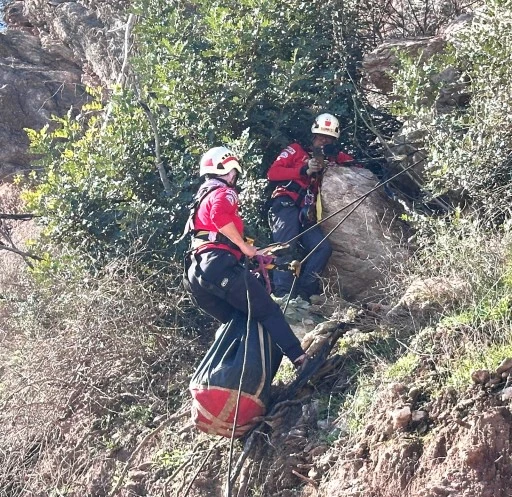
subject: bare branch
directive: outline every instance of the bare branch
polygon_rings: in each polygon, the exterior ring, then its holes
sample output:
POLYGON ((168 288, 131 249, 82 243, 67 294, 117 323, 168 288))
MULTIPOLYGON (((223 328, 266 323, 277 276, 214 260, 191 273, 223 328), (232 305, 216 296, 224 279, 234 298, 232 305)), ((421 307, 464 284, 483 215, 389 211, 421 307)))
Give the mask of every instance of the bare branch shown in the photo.
POLYGON ((1 243, 0 244, 0 250, 6 250, 17 254, 24 258, 25 261, 28 266, 32 268, 33 267, 31 263, 26 259, 30 258, 35 260, 42 261, 43 259, 37 255, 19 250, 14 247, 10 247, 1 243))
POLYGON ((172 189, 161 157, 160 150, 160 143, 157 124, 153 114, 146 103, 140 100, 139 99, 139 103, 144 111, 150 123, 153 130, 155 147, 156 163, 156 167, 158 171, 165 190, 168 196, 172 195, 172 189))
POLYGON ((292 473, 303 481, 311 485, 316 489, 318 489, 318 484, 313 480, 303 475, 297 471, 292 469, 291 471, 292 473))
POLYGON ((21 221, 33 219, 35 217, 37 217, 33 214, 25 213, 27 214, 12 214, 0 213, 0 219, 17 220, 23 220, 21 221))

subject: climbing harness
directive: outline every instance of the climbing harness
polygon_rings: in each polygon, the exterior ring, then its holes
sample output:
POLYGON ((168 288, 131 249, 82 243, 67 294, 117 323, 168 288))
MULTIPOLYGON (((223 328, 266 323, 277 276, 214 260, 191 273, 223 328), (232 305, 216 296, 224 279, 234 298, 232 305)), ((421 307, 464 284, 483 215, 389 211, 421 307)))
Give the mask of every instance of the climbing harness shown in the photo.
POLYGON ((176 244, 182 241, 188 235, 192 235, 191 240, 190 251, 196 250, 199 247, 208 243, 221 244, 226 245, 235 250, 239 250, 238 246, 232 242, 229 238, 219 232, 203 230, 194 230, 194 219, 200 206, 204 199, 216 190, 225 186, 230 186, 222 180, 216 179, 214 180, 208 180, 199 191, 192 202, 189 206, 189 216, 185 224, 184 232, 178 240, 174 243, 176 244))
POLYGON ((175 243, 176 244, 182 241, 189 234, 194 231, 194 226, 193 221, 199 207, 204 199, 211 193, 219 188, 220 188, 224 185, 217 183, 208 188, 208 187, 204 189, 204 192, 199 191, 194 198, 193 202, 188 206, 189 210, 189 215, 187 220, 185 224, 184 230, 181 236, 175 243))
POLYGON ((269 276, 268 271, 272 266, 272 262, 274 257, 270 255, 256 255, 255 258, 257 262, 257 266, 250 271, 257 276, 260 275, 261 279, 262 277, 267 291, 271 295, 271 285, 269 276))

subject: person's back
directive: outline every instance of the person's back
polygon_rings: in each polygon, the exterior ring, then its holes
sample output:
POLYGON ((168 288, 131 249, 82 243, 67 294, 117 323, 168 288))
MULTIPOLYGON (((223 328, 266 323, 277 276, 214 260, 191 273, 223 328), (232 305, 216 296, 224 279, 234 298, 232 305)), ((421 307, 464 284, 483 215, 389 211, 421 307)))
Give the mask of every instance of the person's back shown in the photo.
POLYGON ((280 307, 272 299, 263 286, 253 274, 246 274, 246 269, 239 263, 243 256, 252 257, 258 254, 258 249, 245 241, 243 237, 243 222, 238 211, 238 196, 235 189, 238 174, 243 171, 238 159, 231 151, 224 147, 215 147, 203 155, 200 165, 200 175, 205 181, 199 190, 198 197, 189 226, 192 235, 191 246, 186 258, 185 273, 185 285, 200 308, 223 323, 229 323, 236 309, 248 314, 249 308, 251 316, 262 324, 282 351, 297 365, 302 363, 306 357, 297 338, 286 321, 280 307))

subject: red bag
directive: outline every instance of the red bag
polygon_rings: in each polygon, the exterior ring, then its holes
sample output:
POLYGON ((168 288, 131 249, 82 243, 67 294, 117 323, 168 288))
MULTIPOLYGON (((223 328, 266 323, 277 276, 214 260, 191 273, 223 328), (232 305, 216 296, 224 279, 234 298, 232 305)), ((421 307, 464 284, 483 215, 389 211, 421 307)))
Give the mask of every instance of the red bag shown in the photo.
POLYGON ((192 418, 198 429, 210 434, 231 437, 236 410, 241 377, 243 373, 235 436, 240 437, 254 426, 253 419, 265 414, 270 398, 271 384, 282 358, 282 353, 263 326, 253 319, 247 331, 247 315, 237 311, 231 321, 221 326, 217 332, 215 341, 203 359, 192 377, 189 388, 192 395, 192 418))

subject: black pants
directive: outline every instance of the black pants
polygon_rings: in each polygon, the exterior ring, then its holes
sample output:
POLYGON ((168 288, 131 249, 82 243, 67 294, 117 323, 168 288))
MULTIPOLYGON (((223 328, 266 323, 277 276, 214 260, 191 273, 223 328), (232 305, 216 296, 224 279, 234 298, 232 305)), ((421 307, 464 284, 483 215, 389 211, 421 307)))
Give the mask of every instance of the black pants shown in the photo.
POLYGON ((278 304, 274 302, 264 287, 256 277, 245 269, 230 252, 220 249, 215 249, 196 254, 188 255, 185 264, 187 288, 192 294, 201 309, 223 323, 229 322, 235 309, 248 313, 248 299, 250 304, 251 317, 262 324, 285 355, 293 361, 303 353, 300 343, 287 322, 278 304))

